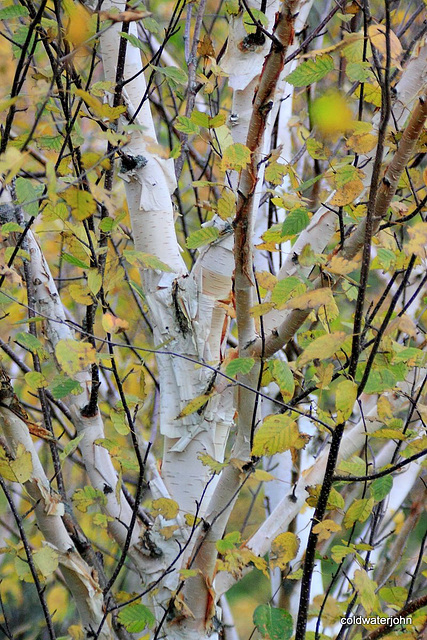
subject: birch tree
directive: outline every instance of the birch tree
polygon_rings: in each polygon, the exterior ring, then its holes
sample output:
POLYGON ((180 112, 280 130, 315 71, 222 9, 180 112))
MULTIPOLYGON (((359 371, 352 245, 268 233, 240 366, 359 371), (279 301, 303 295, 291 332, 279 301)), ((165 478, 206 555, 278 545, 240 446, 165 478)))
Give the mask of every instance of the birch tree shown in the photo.
POLYGON ((340 638, 422 637, 426 627, 423 511, 426 401, 426 190, 427 44, 423 2, 275 0, 246 0, 146 3, 104 0, 86 5, 72 0, 4 0, 1 6, 0 281, 1 326, 0 459, 2 566, 0 631, 7 638, 231 640, 253 636, 268 639, 340 638), (253 608, 239 620, 233 594, 251 571, 261 585, 253 608))

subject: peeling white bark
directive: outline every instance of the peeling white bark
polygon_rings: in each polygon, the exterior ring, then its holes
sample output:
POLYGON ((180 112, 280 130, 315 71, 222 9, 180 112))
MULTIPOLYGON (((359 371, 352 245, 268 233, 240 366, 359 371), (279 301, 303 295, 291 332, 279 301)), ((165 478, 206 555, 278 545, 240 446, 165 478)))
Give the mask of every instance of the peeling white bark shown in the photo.
MULTIPOLYGON (((96 571, 91 569, 76 550, 61 518, 64 513, 64 504, 60 501, 60 496, 51 490, 50 485, 40 461, 27 426, 23 421, 8 409, 0 406, 0 424, 4 433, 9 448, 14 455, 19 444, 23 445, 24 449, 31 454, 32 464, 32 471, 31 478, 23 485, 35 508, 35 513, 37 524, 47 543, 57 552, 59 564, 66 583, 71 592, 79 612, 83 626, 88 632, 97 630, 103 618, 103 594, 98 582, 96 571)), ((111 639, 112 633, 106 623, 99 637, 104 640, 111 639)))

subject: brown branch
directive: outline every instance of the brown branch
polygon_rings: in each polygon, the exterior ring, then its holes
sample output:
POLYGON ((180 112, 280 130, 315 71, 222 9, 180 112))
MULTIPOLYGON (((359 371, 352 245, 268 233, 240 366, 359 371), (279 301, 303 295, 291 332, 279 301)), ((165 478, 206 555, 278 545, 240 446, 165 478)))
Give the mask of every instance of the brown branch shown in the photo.
MULTIPOLYGON (((396 612, 390 620, 398 619, 402 617, 407 617, 411 614, 426 606, 427 606, 427 595, 423 595, 425 596, 420 597, 404 606, 400 611, 396 612)), ((379 627, 369 634, 366 638, 366 640, 376 640, 382 637, 390 632, 398 623, 394 623, 390 624, 386 624, 379 627)))
MULTIPOLYGON (((417 141, 423 130, 427 115, 427 100, 425 94, 419 98, 416 106, 404 131, 398 148, 382 179, 378 189, 372 221, 372 235, 376 234, 387 212, 397 188, 399 179, 414 152, 417 141)), ((297 309, 288 314, 280 326, 271 332, 265 342, 265 357, 271 356, 288 343, 308 316, 311 310, 301 310, 297 309)), ((366 217, 356 228, 352 235, 347 239, 344 247, 333 252, 348 260, 353 259, 363 247, 365 237, 366 217)), ((262 342, 259 338, 251 347, 251 355, 259 356, 262 349, 262 342)), ((313 284, 313 289, 323 286, 322 279, 318 277, 313 284)))

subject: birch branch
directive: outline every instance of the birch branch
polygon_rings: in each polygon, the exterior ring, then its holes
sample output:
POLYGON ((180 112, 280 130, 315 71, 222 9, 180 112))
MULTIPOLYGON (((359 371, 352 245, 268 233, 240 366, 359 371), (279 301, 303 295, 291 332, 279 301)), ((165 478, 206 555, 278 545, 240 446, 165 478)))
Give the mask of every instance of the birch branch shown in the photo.
MULTIPOLYGON (((61 517, 64 513, 64 506, 58 494, 52 493, 49 482, 42 467, 27 426, 22 420, 6 407, 0 406, 0 421, 10 450, 15 454, 19 445, 23 446, 26 452, 31 453, 32 467, 31 478, 23 486, 33 502, 37 523, 47 543, 55 549, 66 582, 75 600, 83 625, 88 631, 97 629, 103 617, 103 595, 96 576, 89 566, 85 563, 77 551, 66 529, 61 517)), ((107 627, 99 638, 106 640, 111 638, 111 633, 107 627)))
MULTIPOLYGON (((329 444, 312 466, 303 471, 296 485, 283 498, 276 507, 246 544, 249 549, 258 556, 263 556, 268 552, 274 539, 281 533, 285 532, 292 521, 299 513, 309 495, 307 487, 322 484, 329 453, 329 444)), ((340 447, 337 466, 343 461, 349 459, 363 448, 367 436, 381 428, 384 423, 377 418, 377 408, 375 407, 360 421, 353 427, 344 432, 340 447)), ((386 394, 395 412, 409 408, 411 394, 415 393, 423 383, 425 373, 421 371, 414 371, 415 379, 406 381, 399 385, 402 392, 386 394)), ((215 589, 218 596, 227 591, 235 583, 235 578, 226 572, 220 572, 215 579, 215 589)))
MULTIPOLYGON (((323 253, 335 232, 337 218, 336 213, 322 205, 313 216, 308 226, 302 231, 285 260, 277 278, 281 280, 292 275, 300 275, 307 278, 311 268, 302 267, 294 261, 294 255, 298 256, 306 245, 310 246, 315 253, 323 253)), ((425 86, 427 82, 427 44, 425 43, 419 48, 418 55, 413 57, 403 71, 402 76, 395 89, 396 93, 393 109, 393 118, 396 128, 400 128, 411 114, 421 86, 425 86)), ((273 332, 292 314, 274 309, 263 317, 265 332, 273 332)), ((370 152, 362 156, 361 160, 366 167, 363 181, 366 189, 370 184, 372 169, 372 160, 375 155, 375 148, 370 152)), ((288 329, 288 335, 292 336, 306 318, 301 315, 294 313, 288 329)), ((325 204, 333 197, 334 192, 332 192, 325 204)), ((374 127, 378 126, 378 119, 375 119, 374 127)))
MULTIPOLYGON (((406 165, 409 161, 414 151, 417 141, 423 130, 427 115, 427 105, 425 96, 421 96, 418 100, 409 122, 406 127, 398 148, 381 182, 375 203, 373 218, 373 235, 377 232, 381 222, 386 214, 397 187, 398 181, 406 165)), ((269 357, 281 348, 290 340, 309 314, 308 310, 295 310, 288 314, 279 327, 271 333, 265 341, 265 347, 259 338, 251 349, 251 353, 259 356, 263 347, 265 356, 269 357)), ((364 218, 342 248, 335 251, 334 255, 342 255, 346 260, 350 260, 356 256, 363 246, 363 242, 366 222, 364 218)), ((314 288, 322 286, 321 279, 317 278, 314 282, 314 288)))
MULTIPOLYGON (((120 546, 124 544, 127 534, 127 525, 131 521, 132 511, 120 490, 118 499, 116 493, 118 476, 107 450, 95 442, 105 438, 102 418, 99 410, 94 417, 85 417, 81 412, 89 401, 91 377, 89 371, 82 371, 75 375, 83 389, 82 394, 69 396, 69 403, 74 425, 78 434, 84 435, 79 445, 86 471, 93 487, 105 494, 106 500, 105 509, 108 515, 114 519, 108 523, 109 530, 120 546), (105 493, 105 486, 110 487, 112 491, 105 493)), ((60 340, 74 340, 74 336, 67 324, 63 307, 54 281, 51 275, 50 270, 34 235, 30 232, 27 237, 28 245, 28 251, 31 257, 31 261, 34 292, 34 308, 48 318, 52 318, 55 321, 46 320, 45 329, 49 346, 53 353, 60 340)), ((133 546, 138 543, 139 530, 136 526, 132 542, 133 546)))

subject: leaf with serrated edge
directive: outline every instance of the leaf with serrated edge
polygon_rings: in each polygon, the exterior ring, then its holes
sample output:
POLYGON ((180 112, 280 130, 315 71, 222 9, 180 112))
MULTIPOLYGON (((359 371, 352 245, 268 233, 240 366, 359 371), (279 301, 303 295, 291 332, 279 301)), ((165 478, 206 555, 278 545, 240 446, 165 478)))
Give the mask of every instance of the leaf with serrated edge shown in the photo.
POLYGON ((342 345, 348 336, 343 332, 335 332, 333 333, 324 335, 318 338, 308 345, 304 352, 299 356, 298 361, 299 366, 303 366, 314 359, 324 360, 332 356, 342 345))

